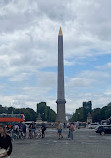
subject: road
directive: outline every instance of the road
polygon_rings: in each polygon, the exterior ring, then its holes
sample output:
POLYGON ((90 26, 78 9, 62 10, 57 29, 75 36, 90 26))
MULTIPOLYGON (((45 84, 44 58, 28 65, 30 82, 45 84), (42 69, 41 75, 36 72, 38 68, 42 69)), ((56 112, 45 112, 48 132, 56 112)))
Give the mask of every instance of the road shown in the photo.
POLYGON ((111 158, 111 135, 100 136, 100 135, 95 133, 94 130, 90 129, 78 129, 75 131, 74 132, 74 139, 72 140, 67 139, 68 131, 67 129, 63 131, 63 134, 64 138, 60 140, 57 139, 56 134, 56 130, 54 129, 47 129, 46 136, 46 138, 45 139, 39 138, 35 139, 17 140, 16 139, 13 143, 13 152, 11 156, 11 158, 111 158))

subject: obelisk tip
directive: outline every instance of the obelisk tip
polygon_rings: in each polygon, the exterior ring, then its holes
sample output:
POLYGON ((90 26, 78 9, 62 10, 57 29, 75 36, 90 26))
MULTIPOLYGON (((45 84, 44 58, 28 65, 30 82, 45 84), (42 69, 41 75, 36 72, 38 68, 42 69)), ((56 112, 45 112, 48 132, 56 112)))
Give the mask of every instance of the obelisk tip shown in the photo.
POLYGON ((62 30, 60 25, 59 36, 62 36, 62 30))

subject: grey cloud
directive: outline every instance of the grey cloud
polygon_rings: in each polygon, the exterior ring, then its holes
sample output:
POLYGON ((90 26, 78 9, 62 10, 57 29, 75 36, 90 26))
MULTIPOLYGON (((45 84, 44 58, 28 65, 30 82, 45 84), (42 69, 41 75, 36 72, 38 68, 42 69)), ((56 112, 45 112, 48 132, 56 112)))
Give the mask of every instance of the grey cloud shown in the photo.
POLYGON ((35 23, 37 24, 37 21, 38 17, 41 18, 41 15, 38 9, 38 8, 37 4, 35 0, 29 1, 30 0, 22 1, 11 0, 7 1, 7 3, 4 3, 0 6, 1 10, 0 15, 0 19, 1 27, 0 32, 14 32, 12 31, 19 29, 17 30, 26 29, 24 28, 29 27, 35 23), (31 6, 30 4, 31 1, 31 6))
POLYGON ((97 36, 99 39, 104 40, 111 40, 111 35, 108 33, 111 31, 110 16, 110 12, 111 12, 110 8, 111 2, 109 1, 110 0, 106 1, 101 0, 103 1, 96 0, 98 1, 92 0, 94 1, 90 1, 92 2, 88 4, 90 5, 84 5, 87 3, 84 3, 81 7, 80 6, 81 10, 77 10, 80 11, 80 15, 79 12, 78 12, 78 16, 80 24, 81 24, 80 27, 82 30, 83 31, 87 32, 87 31, 91 33, 93 35, 97 36), (81 15, 83 14, 83 16, 81 15), (83 13, 82 12, 83 10, 83 13))
POLYGON ((38 5, 41 11, 42 12, 51 19, 54 20, 56 20, 60 22, 60 23, 64 23, 71 20, 75 20, 76 18, 76 14, 70 11, 70 7, 69 9, 68 4, 69 2, 67 0, 61 1, 58 0, 54 1, 49 0, 45 1, 38 0, 38 5))
POLYGON ((0 18, 1 27, 0 31, 3 32, 13 32, 13 31, 18 29, 19 30, 27 28, 33 26, 31 25, 35 25, 36 26, 40 24, 38 22, 42 21, 42 19, 50 18, 52 21, 56 21, 60 23, 62 23, 75 19, 75 17, 76 17, 74 13, 69 10, 71 9, 67 7, 67 1, 62 2, 58 1, 53 2, 49 0, 45 1, 39 1, 34 0, 30 1, 31 0, 22 1, 10 0, 0 6, 1 7, 0 18))

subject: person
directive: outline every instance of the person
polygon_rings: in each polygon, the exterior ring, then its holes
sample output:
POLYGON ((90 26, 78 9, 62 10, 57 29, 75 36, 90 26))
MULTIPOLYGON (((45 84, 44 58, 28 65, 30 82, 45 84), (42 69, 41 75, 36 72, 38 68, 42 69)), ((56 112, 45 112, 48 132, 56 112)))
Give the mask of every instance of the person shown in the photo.
POLYGON ((26 126, 24 122, 22 125, 22 129, 24 137, 25 139, 26 137, 26 126))
POLYGON ((5 125, 0 125, 0 147, 2 150, 5 149, 5 152, 3 153, 3 157, 8 158, 10 158, 10 156, 12 152, 12 145, 11 138, 6 132, 6 130, 5 125))
POLYGON ((41 128, 42 132, 42 138, 46 137, 45 136, 45 132, 46 128, 44 124, 43 123, 41 128))
POLYGON ((66 128, 66 123, 64 123, 64 128, 66 128))
POLYGON ((62 133, 62 129, 63 127, 61 122, 59 121, 58 120, 57 129, 57 134, 59 138, 57 139, 63 138, 62 133))
POLYGON ((31 126, 32 133, 32 137, 35 138, 36 130, 36 126, 34 122, 32 122, 32 128, 31 126))
POLYGON ((42 136, 40 128, 37 133, 38 138, 40 138, 42 136))
POLYGON ((32 124, 30 124, 28 128, 29 128, 29 138, 32 139, 33 138, 32 131, 32 124))
POLYGON ((19 125, 17 124, 15 124, 14 128, 15 126, 15 130, 16 138, 19 139, 19 125))
POLYGON ((71 123, 69 130, 70 130, 70 136, 69 136, 73 141, 73 131, 75 130, 74 123, 71 123))
POLYGON ((70 125, 72 124, 68 123, 67 128, 69 128, 68 134, 68 138, 70 138, 70 125))

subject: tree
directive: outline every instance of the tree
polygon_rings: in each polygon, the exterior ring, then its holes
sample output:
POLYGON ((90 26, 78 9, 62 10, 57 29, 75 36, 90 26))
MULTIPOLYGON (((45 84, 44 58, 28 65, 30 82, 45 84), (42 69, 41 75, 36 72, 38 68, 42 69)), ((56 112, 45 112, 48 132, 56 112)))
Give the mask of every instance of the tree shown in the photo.
POLYGON ((76 109, 76 111, 73 115, 71 119, 72 122, 80 121, 84 122, 85 120, 84 112, 84 108, 83 107, 79 107, 81 108, 76 109))
POLYGON ((46 105, 46 102, 41 102, 37 104, 37 116, 39 113, 42 119, 42 121, 54 122, 56 119, 56 113, 51 109, 50 108, 50 107, 46 105))
POLYGON ((36 116, 37 116, 35 111, 33 109, 29 108, 23 108, 19 109, 15 109, 14 113, 17 114, 24 114, 25 116, 25 120, 28 121, 36 121, 36 116))
POLYGON ((93 110, 92 114, 92 118, 93 122, 100 122, 102 118, 101 111, 101 109, 99 108, 97 108, 93 110))
POLYGON ((102 109, 98 108, 94 109, 92 114, 93 118, 93 122, 101 122, 101 120, 105 120, 109 118, 110 118, 111 114, 111 107, 109 106, 105 106, 101 108, 102 109))

